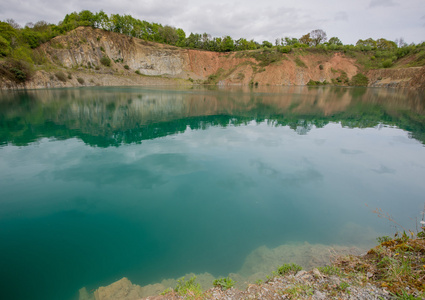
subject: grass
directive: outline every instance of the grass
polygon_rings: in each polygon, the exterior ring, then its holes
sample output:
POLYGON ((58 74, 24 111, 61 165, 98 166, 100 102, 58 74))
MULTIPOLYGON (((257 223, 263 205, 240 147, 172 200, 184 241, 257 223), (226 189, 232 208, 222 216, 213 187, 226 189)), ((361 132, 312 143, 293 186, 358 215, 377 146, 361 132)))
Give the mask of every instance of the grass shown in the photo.
POLYGON ((189 280, 186 281, 184 277, 180 278, 177 283, 177 285, 174 289, 174 290, 178 295, 183 296, 188 299, 198 299, 202 298, 202 294, 203 294, 200 284, 195 282, 196 280, 196 276, 192 276, 189 280))
POLYGON ((290 263, 292 264, 285 264, 277 268, 277 273, 280 275, 285 275, 291 273, 296 274, 294 273, 298 273, 297 272, 302 270, 302 267, 296 264, 290 263))
POLYGON ((298 57, 296 57, 294 61, 295 63, 298 67, 307 68, 307 65, 298 57))
POLYGON ((225 277, 227 278, 221 278, 214 280, 213 284, 215 287, 219 287, 223 290, 226 290, 233 287, 235 283, 230 277, 225 277))

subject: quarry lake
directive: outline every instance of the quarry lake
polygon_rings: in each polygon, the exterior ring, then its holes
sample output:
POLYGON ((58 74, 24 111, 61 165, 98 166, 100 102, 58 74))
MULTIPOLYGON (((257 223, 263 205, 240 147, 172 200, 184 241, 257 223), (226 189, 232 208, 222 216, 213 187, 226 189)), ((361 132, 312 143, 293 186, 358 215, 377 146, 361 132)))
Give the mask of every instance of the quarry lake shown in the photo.
POLYGON ((284 262, 297 262, 307 268, 324 262, 330 246, 341 252, 362 251, 376 244, 376 237, 395 233, 394 223, 380 217, 372 211, 377 208, 390 215, 405 228, 415 230, 425 203, 425 97, 423 92, 367 88, 249 87, 207 88, 97 88, 16 91, 0 93, 0 284, 2 299, 90 299, 93 290, 110 284, 124 277, 141 286, 158 283, 156 289, 166 288, 176 279, 190 273, 197 274, 200 281, 230 274, 240 282, 259 279, 284 262))

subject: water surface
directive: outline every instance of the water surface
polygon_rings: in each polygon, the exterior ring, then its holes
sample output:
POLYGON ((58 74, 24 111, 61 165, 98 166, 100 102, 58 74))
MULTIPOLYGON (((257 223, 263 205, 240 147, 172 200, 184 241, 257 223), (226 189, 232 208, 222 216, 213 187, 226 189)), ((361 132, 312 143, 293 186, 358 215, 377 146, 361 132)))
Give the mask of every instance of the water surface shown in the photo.
POLYGON ((419 217, 424 204, 425 184, 425 99, 421 93, 380 89, 350 88, 267 87, 254 89, 229 88, 225 89, 97 88, 4 92, 0 94, 0 284, 5 299, 74 299, 78 297, 78 289, 84 286, 90 290, 127 276, 133 283, 144 285, 190 273, 208 272, 214 276, 240 272, 248 255, 260 248, 307 242, 311 244, 372 246, 376 236, 394 232, 391 222, 380 219, 371 211, 378 206, 407 228, 415 228, 411 218, 419 217))

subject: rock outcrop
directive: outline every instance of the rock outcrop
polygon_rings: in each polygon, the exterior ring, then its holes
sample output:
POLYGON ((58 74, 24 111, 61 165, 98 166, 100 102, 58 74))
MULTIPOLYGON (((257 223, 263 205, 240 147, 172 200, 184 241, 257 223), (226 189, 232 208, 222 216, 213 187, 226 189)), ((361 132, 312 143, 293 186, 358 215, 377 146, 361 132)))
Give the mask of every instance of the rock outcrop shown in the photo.
MULTIPOLYGON (((289 54, 281 54, 267 49, 262 53, 252 51, 221 53, 201 50, 186 49, 142 40, 115 33, 87 27, 80 27, 64 35, 56 37, 38 48, 38 55, 53 66, 52 71, 37 71, 31 80, 23 85, 15 85, 10 82, 0 81, 0 89, 11 88, 40 88, 86 86, 100 86, 165 85, 203 83, 208 80, 211 84, 228 85, 306 85, 310 80, 330 83, 342 76, 347 81, 362 70, 356 60, 341 53, 309 52, 300 52, 294 51, 289 54), (59 71, 65 72, 69 75, 67 80, 59 80, 54 73, 59 71)), ((419 88, 425 85, 424 68, 407 68, 405 69, 395 69, 373 70, 368 73, 371 86, 407 87, 419 88)))

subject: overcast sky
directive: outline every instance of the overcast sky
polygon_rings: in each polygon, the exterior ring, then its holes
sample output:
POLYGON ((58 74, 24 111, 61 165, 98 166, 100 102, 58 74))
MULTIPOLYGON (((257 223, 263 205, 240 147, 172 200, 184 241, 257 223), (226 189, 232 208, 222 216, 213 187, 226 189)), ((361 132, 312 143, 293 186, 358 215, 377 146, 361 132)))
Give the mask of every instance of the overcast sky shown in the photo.
POLYGON ((189 32, 200 33, 206 32, 214 36, 220 36, 229 35, 235 39, 242 37, 260 42, 267 40, 274 43, 275 39, 286 36, 299 38, 304 34, 316 29, 323 29, 327 34, 328 38, 335 36, 339 37, 344 44, 355 44, 358 39, 375 38, 384 38, 392 40, 402 37, 408 43, 419 43, 425 40, 425 0, 300 0, 296 1, 282 0, 245 0, 241 1, 217 0, 106 0, 101 1, 89 0, 0 0, 0 20, 13 19, 21 25, 42 20, 57 24, 68 13, 87 9, 93 12, 104 10, 108 15, 112 13, 129 14, 136 18, 182 28, 188 36, 189 32))

